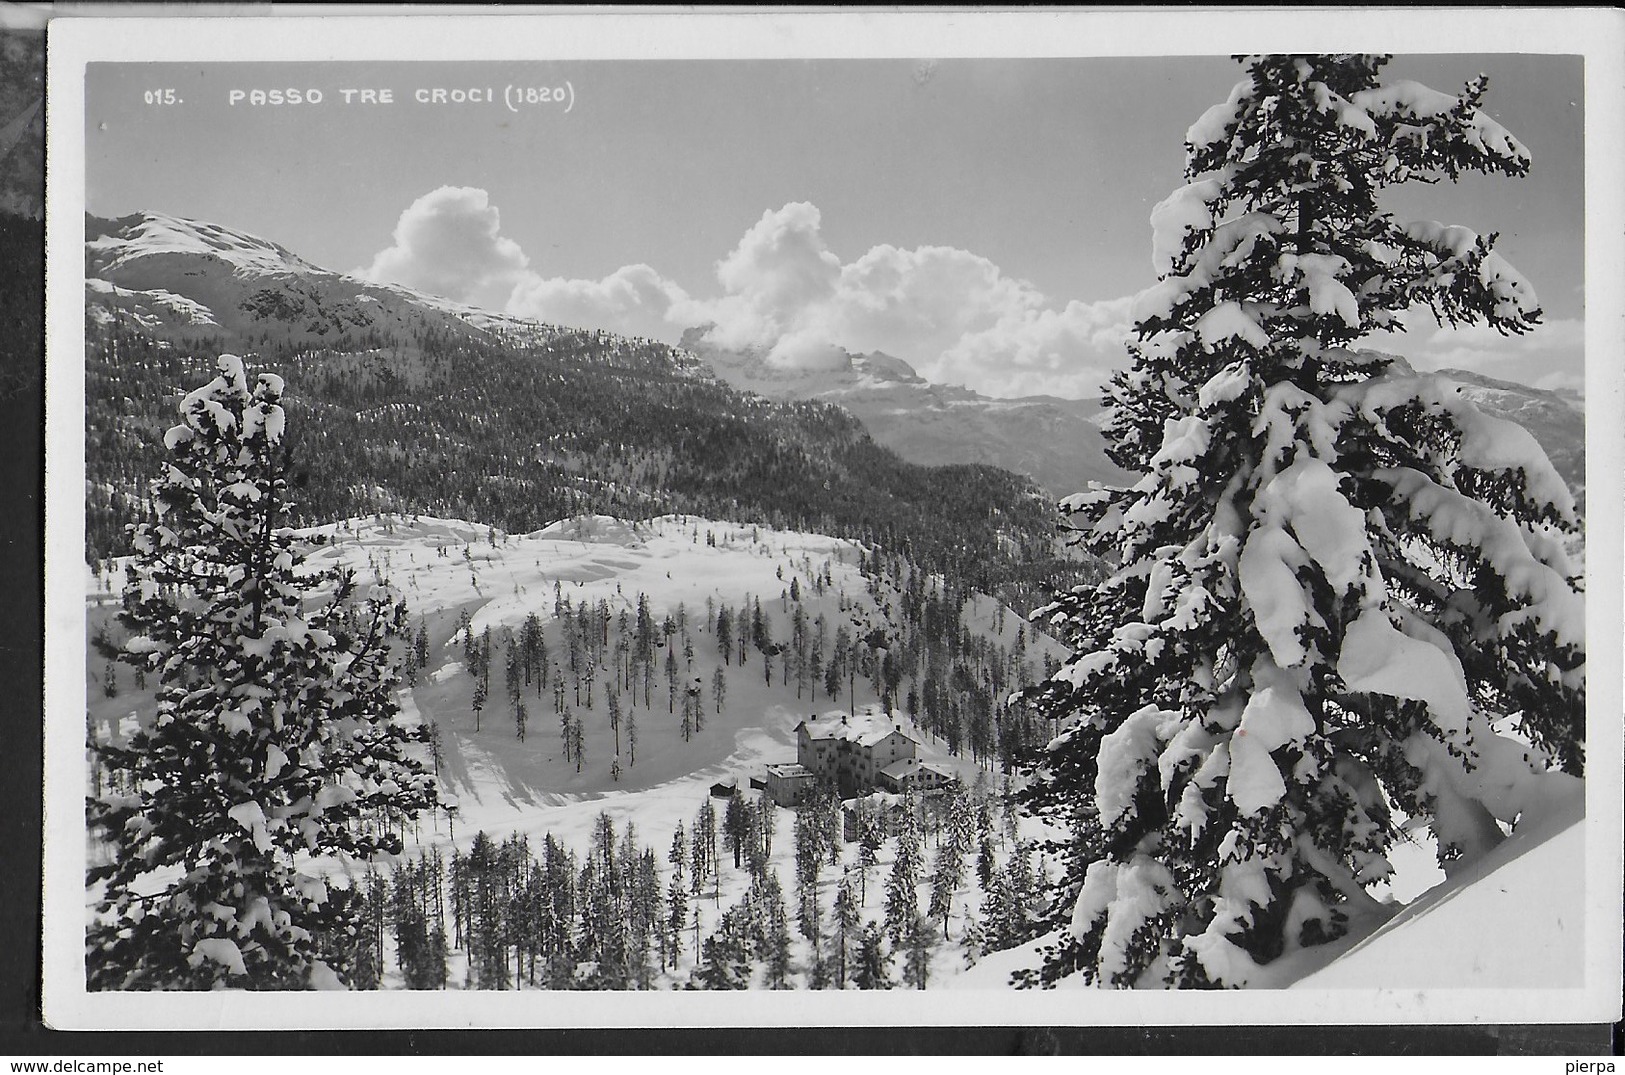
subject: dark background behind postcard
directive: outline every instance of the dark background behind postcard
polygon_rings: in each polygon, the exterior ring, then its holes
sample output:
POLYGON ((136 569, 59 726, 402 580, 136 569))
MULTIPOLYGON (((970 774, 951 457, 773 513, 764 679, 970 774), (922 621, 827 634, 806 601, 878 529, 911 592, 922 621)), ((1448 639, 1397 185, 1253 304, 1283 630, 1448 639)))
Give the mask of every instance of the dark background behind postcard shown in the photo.
POLYGON ((6 695, 5 778, 0 800, 0 1055, 297 1053, 689 1053, 1016 1054, 1075 1053, 1148 1054, 1594 1054, 1615 1052, 1617 1027, 1583 1026, 1247 1028, 874 1028, 832 1032, 820 1029, 573 1030, 506 1032, 60 1033, 44 1028, 39 1019, 39 950, 43 677, 43 532, 44 32, 0 27, 0 454, 5 510, 0 512, 0 668, 6 695))

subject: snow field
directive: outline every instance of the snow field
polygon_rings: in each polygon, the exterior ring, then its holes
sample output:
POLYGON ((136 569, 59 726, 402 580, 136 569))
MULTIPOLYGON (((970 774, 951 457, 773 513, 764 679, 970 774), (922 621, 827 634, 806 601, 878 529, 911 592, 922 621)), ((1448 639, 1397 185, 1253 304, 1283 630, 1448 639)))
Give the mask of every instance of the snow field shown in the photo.
MULTIPOLYGON (((324 527, 336 540, 311 560, 356 569, 362 579, 374 570, 403 593, 413 613, 427 616, 432 655, 411 696, 423 719, 438 721, 446 742, 448 788, 459 797, 464 820, 482 827, 507 825, 508 804, 533 805, 647 788, 702 771, 720 779, 741 730, 764 729, 780 738, 786 758, 794 758, 792 731, 798 721, 835 706, 822 691, 797 703, 794 683, 785 689, 775 660, 772 688, 764 682, 761 655, 751 646, 743 667, 735 660, 723 666, 728 688, 722 714, 717 713, 710 687, 720 656, 706 612, 706 597, 735 611, 750 597, 758 598, 778 640, 788 636, 789 615, 778 596, 790 586, 792 561, 819 571, 827 559, 837 587, 862 594, 855 546, 826 537, 772 533, 743 526, 665 519, 633 525, 596 517, 491 542, 488 528, 438 520, 358 524, 349 532, 324 527), (565 705, 585 724, 584 764, 580 773, 565 759, 551 690, 527 689, 527 738, 519 741, 502 679, 503 631, 517 631, 532 612, 543 621, 550 665, 568 677, 563 634, 554 619, 555 583, 575 607, 607 600, 612 617, 623 611, 634 618, 639 593, 647 594, 656 622, 685 604, 694 663, 680 668, 675 712, 663 671, 657 674, 647 706, 639 683, 635 703, 622 694, 621 779, 613 781, 609 767, 616 756, 604 690, 612 671, 600 671, 589 707, 568 689, 565 705), (473 686, 455 633, 458 613, 468 611, 476 636, 490 628, 493 640, 490 694, 476 730, 471 705, 473 686), (679 733, 683 689, 699 679, 705 708, 704 728, 685 743, 679 733), (625 713, 636 718, 639 740, 635 763, 626 740, 625 713)), ((822 612, 830 621, 829 636, 844 619, 837 593, 813 599, 807 574, 800 575, 808 620, 822 612)), ((680 635, 670 640, 680 666, 684 665, 680 635)), ((877 700, 858 683, 859 705, 877 700)))
MULTIPOLYGON (((599 813, 607 813, 620 834, 630 822, 641 844, 654 850, 663 888, 671 875, 665 852, 679 822, 689 831, 714 782, 737 781, 742 789, 771 762, 795 758, 794 726, 800 719, 846 709, 846 698, 795 698, 795 683, 763 682, 760 654, 751 648, 744 669, 729 663, 727 703, 718 715, 710 697, 711 676, 720 660, 705 614, 705 599, 737 609, 750 596, 760 598, 778 639, 788 636, 788 619, 777 596, 797 576, 808 618, 825 613, 832 634, 846 600, 872 611, 855 545, 835 539, 674 516, 633 525, 607 519, 571 520, 528 535, 503 535, 473 524, 424 518, 350 520, 317 531, 331 540, 311 557, 313 567, 353 567, 362 581, 384 579, 403 592, 414 617, 423 616, 430 635, 431 663, 399 694, 403 721, 437 721, 444 737, 442 783, 457 805, 456 816, 423 817, 408 835, 406 859, 430 848, 467 850, 479 830, 498 840, 521 833, 536 850, 547 834, 583 855, 599 813), (605 601, 634 613, 638 593, 646 593, 657 620, 685 604, 708 716, 703 730, 685 744, 664 704, 664 676, 656 678, 652 707, 636 707, 640 739, 636 765, 626 756, 618 783, 608 773, 613 750, 600 681, 593 708, 571 706, 588 727, 582 773, 564 759, 550 698, 529 694, 530 730, 519 742, 502 684, 501 648, 493 641, 491 696, 476 732, 469 703, 473 685, 455 631, 461 611, 496 638, 535 612, 547 626, 550 660, 562 657, 558 626, 552 619, 555 581, 573 603, 605 601), (808 578, 828 561, 832 586, 814 596, 808 578)), ((1522 829, 1477 864, 1442 885, 1429 834, 1394 849, 1395 876, 1373 894, 1396 902, 1337 944, 1302 951, 1268 968, 1256 986, 1281 987, 1303 978, 1305 988, 1447 983, 1463 961, 1441 958, 1435 944, 1471 954, 1468 965, 1489 980, 1557 979, 1577 966, 1579 888, 1553 890, 1552 877, 1579 877, 1579 832, 1550 821, 1538 833, 1522 829), (1504 914, 1508 939, 1485 951, 1461 943, 1460 929, 1478 932, 1504 914), (1566 900, 1560 914, 1511 929, 1520 895, 1539 904, 1566 900), (1445 906, 1476 909, 1470 917, 1431 913, 1445 906)), ((931 953, 930 987, 1006 989, 1011 971, 1035 965, 1038 941, 984 957, 968 969, 958 940, 983 901, 972 855, 953 903, 948 939, 931 953)), ((130 689, 128 668, 118 667, 119 692, 109 699, 100 688, 101 662, 87 663, 89 720, 102 738, 125 735, 151 699, 130 689)), ((792 984, 804 981, 812 946, 795 928, 794 810, 777 808, 772 856, 792 920, 792 984)), ((703 939, 749 886, 749 874, 721 850, 721 871, 694 900, 703 939)), ((856 843, 841 846, 839 866, 824 866, 817 888, 827 928, 843 869, 860 895, 856 843)), ((968 602, 964 618, 973 631, 1012 643, 1021 621, 1009 614, 998 631, 995 602, 979 596, 968 602)), ((887 838, 869 875, 861 915, 880 920, 897 841, 887 838)), ((974 785, 979 768, 967 758, 956 758, 897 714, 920 743, 921 758, 944 764, 974 785)), ((86 578, 93 630, 116 608, 117 581, 86 578)), ((690 927, 677 971, 661 971, 658 987, 686 984, 697 957, 690 927)), ((924 912, 936 843, 927 829, 918 901, 924 912)), ((1057 835, 1037 819, 1019 819, 1022 841, 1057 835)), ((467 953, 450 954, 451 988, 467 983, 467 953)), ((879 705, 870 685, 858 678, 859 710, 879 705)), ((1060 653, 1058 645, 1035 633, 1034 654, 1060 653)), ((1011 847, 1002 823, 995 822, 1001 865, 1011 847)), ((313 872, 354 874, 356 867, 312 863, 313 872)), ((402 985, 391 954, 383 986, 402 985)))
MULTIPOLYGON (((778 642, 790 637, 790 602, 780 597, 796 578, 808 622, 822 614, 827 621, 826 654, 838 625, 884 621, 857 566, 861 550, 843 539, 671 516, 634 524, 598 516, 568 520, 527 535, 505 535, 475 524, 422 517, 372 517, 319 527, 310 533, 327 541, 307 558, 312 569, 352 568, 361 584, 387 584, 405 597, 414 627, 421 616, 430 640, 430 663, 398 694, 403 723, 436 722, 442 737, 441 783, 456 812, 423 816, 407 833, 406 860, 429 848, 467 851, 480 830, 498 842, 519 833, 537 850, 547 834, 584 856, 600 812, 611 816, 618 834, 633 824, 640 843, 655 851, 663 891, 671 876, 666 853, 679 822, 688 832, 715 782, 737 782, 742 790, 772 762, 795 760, 794 726, 801 720, 849 709, 846 687, 832 700, 821 686, 800 700, 775 659, 771 684, 765 681, 761 653, 748 646, 745 664, 722 662, 705 599, 734 611, 757 598, 778 642), (533 613, 542 620, 550 662, 568 678, 561 627, 554 619, 555 586, 576 606, 608 601, 612 617, 624 609, 634 619, 639 594, 646 594, 656 622, 684 605, 695 658, 681 673, 677 712, 669 712, 665 675, 657 675, 648 707, 638 683, 634 705, 622 694, 621 779, 611 776, 614 747, 601 673, 590 708, 567 689, 567 705, 585 726, 582 772, 565 758, 550 687, 523 695, 529 714, 526 740, 519 741, 503 680, 504 637, 533 613), (456 627, 466 612, 476 634, 492 631, 490 695, 475 731, 473 686, 456 627), (703 684, 704 728, 685 743, 679 732, 682 682, 703 684), (721 714, 712 699, 712 676, 720 663, 728 681, 721 714), (639 739, 635 764, 626 742, 626 716, 636 716, 639 739), (830 583, 816 594, 811 579, 826 570, 830 583)), ((791 913, 793 983, 802 980, 813 956, 810 943, 795 929, 795 810, 777 808, 771 858, 791 913)), ((928 979, 934 986, 964 969, 958 939, 982 900, 971 852, 950 918, 951 941, 933 951, 928 979)), ((750 876, 722 849, 720 874, 693 900, 703 940, 750 885, 750 876)), ((123 667, 118 697, 105 698, 97 687, 100 663, 90 666, 92 718, 103 737, 126 734, 151 697, 134 696, 123 667)), ((972 631, 1012 645, 1024 621, 979 595, 966 602, 963 619, 972 631)), ((824 865, 817 887, 826 930, 844 869, 861 898, 857 843, 841 844, 838 866, 824 865)), ((865 919, 880 919, 897 841, 887 838, 870 870, 860 912, 865 919)), ((920 743, 919 757, 944 765, 973 786, 981 769, 967 757, 957 759, 896 711, 892 714, 920 743)), ((96 615, 110 617, 123 571, 119 563, 113 573, 86 586, 96 615)), ((678 970, 662 972, 658 987, 686 984, 697 957, 691 925, 678 970)), ((917 903, 925 912, 936 841, 927 828, 917 903)), ((859 712, 879 710, 873 687, 861 674, 855 684, 859 712)), ((309 863, 313 874, 357 876, 360 864, 309 863)), ((449 962, 453 989, 468 981, 467 954, 454 951, 449 962)), ((1033 633, 1028 650, 1034 660, 1061 653, 1055 642, 1033 633)), ((402 987, 388 935, 384 987, 402 987)), ((1000 863, 1013 845, 997 822, 1000 863)), ((1022 839, 1031 839, 1043 825, 1023 818, 1022 839)), ((901 976, 900 952, 890 965, 894 981, 901 976)), ((684 664, 679 634, 671 640, 679 663, 684 664)), ((726 801, 712 799, 719 816, 726 801)))

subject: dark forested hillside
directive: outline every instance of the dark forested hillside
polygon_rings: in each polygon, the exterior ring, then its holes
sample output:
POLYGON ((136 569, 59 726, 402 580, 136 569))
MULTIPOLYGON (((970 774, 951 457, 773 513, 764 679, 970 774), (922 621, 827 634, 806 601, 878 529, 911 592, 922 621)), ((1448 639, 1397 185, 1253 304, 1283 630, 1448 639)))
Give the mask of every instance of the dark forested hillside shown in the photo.
MULTIPOLYGON (((974 586, 1024 594, 1063 566, 1048 559, 1055 529, 1051 505, 1023 478, 988 466, 923 467, 909 464, 872 441, 856 419, 831 404, 767 401, 695 373, 685 352, 652 342, 586 332, 539 333, 523 340, 493 332, 468 332, 459 323, 364 352, 305 350, 279 356, 274 344, 249 364, 287 377, 295 471, 303 523, 386 510, 459 517, 520 533, 578 513, 600 513, 635 519, 676 512, 810 530, 874 541, 974 586)), ((123 322, 91 319, 87 382, 88 554, 93 560, 124 551, 123 526, 141 515, 141 492, 159 464, 163 431, 173 422, 178 395, 206 381, 213 354, 229 341, 185 342, 123 322)))

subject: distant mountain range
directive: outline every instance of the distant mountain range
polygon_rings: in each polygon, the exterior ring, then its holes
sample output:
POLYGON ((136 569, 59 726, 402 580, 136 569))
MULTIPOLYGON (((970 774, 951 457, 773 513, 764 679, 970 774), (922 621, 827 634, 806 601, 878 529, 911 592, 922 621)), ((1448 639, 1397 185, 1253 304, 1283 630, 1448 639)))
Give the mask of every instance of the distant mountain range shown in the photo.
MULTIPOLYGON (((1026 474, 1056 499, 1084 489, 1090 480, 1118 485, 1133 478, 1105 457, 1101 400, 1068 400, 1045 395, 997 400, 957 386, 933 384, 921 378, 907 362, 882 353, 848 355, 846 368, 812 370, 790 369, 767 363, 759 353, 728 351, 704 342, 702 330, 689 330, 682 343, 729 384, 772 398, 820 400, 841 405, 859 418, 875 439, 905 458, 918 463, 979 462, 1026 474)), ((1445 369, 1436 372, 1463 385, 1461 390, 1483 410, 1525 426, 1547 452, 1556 469, 1579 497, 1584 489, 1584 402, 1575 394, 1544 390, 1459 369, 1445 369)))
POLYGON ((770 365, 758 354, 729 351, 705 343, 699 330, 690 330, 682 342, 729 384, 772 398, 818 400, 838 404, 858 417, 876 440, 911 461, 927 464, 984 463, 1028 475, 1055 500, 1085 488, 1090 480, 1118 484, 1131 478, 1107 459, 1098 419, 1101 407, 1099 400, 1067 400, 1045 395, 997 400, 962 387, 928 383, 905 361, 883 353, 849 355, 846 369, 807 371, 770 365))
MULTIPOLYGON (((555 349, 566 339, 577 360, 634 346, 656 356, 662 373, 722 384, 772 400, 836 405, 858 419, 874 441, 909 462, 926 466, 980 464, 1027 476, 1052 500, 1079 490, 1092 480, 1118 484, 1131 478, 1105 458, 1100 401, 1037 396, 996 400, 961 387, 928 383, 904 360, 880 353, 850 355, 843 369, 808 371, 778 367, 756 353, 727 351, 704 342, 701 330, 690 330, 679 349, 599 332, 573 330, 472 307, 398 286, 372 283, 317 267, 278 244, 220 226, 156 213, 140 213, 114 220, 86 217, 87 312, 94 323, 163 339, 166 346, 218 346, 288 356, 307 350, 346 353, 414 353, 424 340, 461 340, 473 346, 555 349)), ((1483 409, 1528 427, 1578 495, 1584 488, 1584 413, 1578 399, 1460 370, 1446 370, 1483 409)))

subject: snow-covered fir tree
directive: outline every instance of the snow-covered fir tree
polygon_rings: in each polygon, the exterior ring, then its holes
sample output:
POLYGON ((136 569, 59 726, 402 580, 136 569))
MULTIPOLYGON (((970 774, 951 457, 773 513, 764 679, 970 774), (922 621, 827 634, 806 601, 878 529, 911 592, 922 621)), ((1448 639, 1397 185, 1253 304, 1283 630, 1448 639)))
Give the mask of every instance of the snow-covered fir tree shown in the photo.
POLYGON ((88 823, 111 847, 110 861, 88 872, 101 894, 87 937, 87 973, 91 988, 303 988, 347 983, 358 950, 360 893, 325 881, 312 861, 332 855, 361 862, 400 850, 402 826, 438 801, 434 779, 413 753, 428 731, 398 724, 395 639, 406 637, 405 607, 387 600, 359 600, 352 577, 308 570, 300 541, 289 527, 281 379, 264 373, 250 386, 240 358, 222 355, 216 378, 181 401, 182 422, 164 436, 171 459, 151 489, 154 521, 131 528, 135 557, 120 619, 132 633, 121 657, 159 678, 156 712, 122 746, 102 745, 99 762, 120 776, 122 792, 89 799, 88 823))
POLYGON ((1049 919, 1061 940, 1034 981, 1077 972, 1107 985, 1241 986, 1283 953, 1342 935, 1356 915, 1377 910, 1367 888, 1391 874, 1386 854, 1397 836, 1389 804, 1430 822, 1447 865, 1475 856, 1576 789, 1583 764, 1584 669, 1583 594, 1562 542, 1579 529, 1571 495, 1527 431, 1479 413, 1450 383, 1353 344, 1419 306, 1444 321, 1522 334, 1540 321, 1534 290, 1494 249, 1495 237, 1428 221, 1400 222, 1377 204, 1384 187, 1478 172, 1521 177, 1532 165, 1525 148, 1479 108, 1484 78, 1451 96, 1408 81, 1380 82, 1380 56, 1250 57, 1245 78, 1187 132, 1187 183, 1152 211, 1159 283, 1137 299, 1134 365, 1110 384, 1108 439, 1113 461, 1144 476, 1131 489, 1095 489, 1067 500, 1082 545, 1116 569, 1105 583, 1068 592, 1040 614, 1076 652, 1032 698, 1063 729, 1034 769, 1029 806, 1078 831, 1049 919))
POLYGON ((868 922, 863 926, 858 943, 858 953, 852 979, 856 988, 865 990, 888 989, 892 986, 890 966, 892 957, 886 950, 884 936, 880 928, 873 922, 868 922))
POLYGON ((885 930, 894 948, 900 944, 917 911, 918 886, 923 870, 923 850, 918 815, 918 805, 911 792, 904 801, 892 870, 887 880, 885 911, 885 930))

